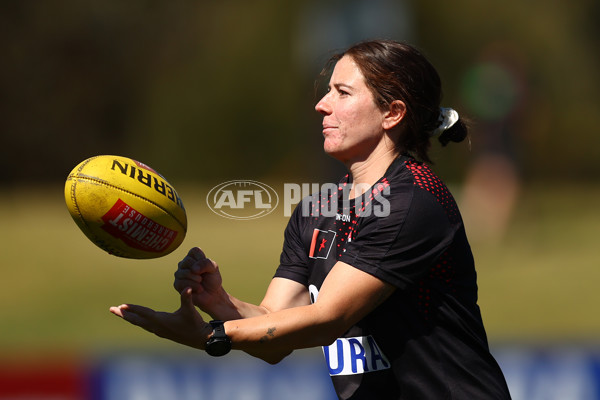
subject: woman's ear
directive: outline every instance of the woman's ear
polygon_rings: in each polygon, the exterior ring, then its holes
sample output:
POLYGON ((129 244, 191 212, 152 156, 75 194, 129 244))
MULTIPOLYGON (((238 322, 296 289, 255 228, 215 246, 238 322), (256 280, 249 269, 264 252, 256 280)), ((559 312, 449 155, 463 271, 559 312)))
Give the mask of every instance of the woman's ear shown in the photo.
POLYGON ((399 100, 395 100, 389 105, 389 109, 384 113, 384 119, 382 123, 382 127, 386 130, 389 130, 397 126, 404 117, 406 113, 406 107, 405 103, 399 100))

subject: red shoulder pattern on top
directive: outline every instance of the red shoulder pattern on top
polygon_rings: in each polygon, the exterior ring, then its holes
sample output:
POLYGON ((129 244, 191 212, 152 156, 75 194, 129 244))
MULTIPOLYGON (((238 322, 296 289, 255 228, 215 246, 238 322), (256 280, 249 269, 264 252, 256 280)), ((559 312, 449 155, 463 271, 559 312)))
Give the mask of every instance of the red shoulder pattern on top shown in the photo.
POLYGON ((422 164, 412 160, 410 160, 405 162, 406 167, 410 170, 414 178, 414 184, 427 191, 433 194, 439 203, 443 206, 450 221, 453 223, 460 221, 460 214, 454 198, 446 186, 433 172, 426 164, 422 164))

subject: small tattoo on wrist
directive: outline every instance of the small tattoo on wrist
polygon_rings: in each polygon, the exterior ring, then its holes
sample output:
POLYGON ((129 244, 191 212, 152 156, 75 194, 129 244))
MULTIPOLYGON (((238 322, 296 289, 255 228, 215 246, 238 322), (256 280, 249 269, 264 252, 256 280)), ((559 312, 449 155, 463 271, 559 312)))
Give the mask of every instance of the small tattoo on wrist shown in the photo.
POLYGON ((274 337, 274 333, 276 330, 275 326, 271 328, 268 328, 266 335, 260 338, 259 342, 262 343, 269 341, 270 339, 274 337))

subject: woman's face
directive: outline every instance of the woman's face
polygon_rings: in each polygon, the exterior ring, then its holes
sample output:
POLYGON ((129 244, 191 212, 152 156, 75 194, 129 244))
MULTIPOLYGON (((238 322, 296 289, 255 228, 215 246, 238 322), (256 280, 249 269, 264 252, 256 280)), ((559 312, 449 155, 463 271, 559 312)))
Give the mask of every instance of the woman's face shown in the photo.
POLYGON ((345 163, 349 163, 366 159, 381 141, 384 135, 383 123, 384 119, 384 112, 378 106, 360 70, 351 57, 345 55, 336 64, 329 83, 329 91, 318 103, 315 107, 316 111, 323 115, 323 123, 324 149, 326 153, 345 163))

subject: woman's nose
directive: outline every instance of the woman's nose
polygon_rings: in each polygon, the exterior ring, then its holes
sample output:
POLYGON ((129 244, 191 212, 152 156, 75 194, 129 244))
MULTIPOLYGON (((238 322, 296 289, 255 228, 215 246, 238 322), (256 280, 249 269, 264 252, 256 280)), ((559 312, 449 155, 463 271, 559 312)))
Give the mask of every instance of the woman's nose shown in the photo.
POLYGON ((328 94, 327 94, 316 104, 315 109, 316 111, 323 115, 327 115, 331 113, 331 108, 327 100, 328 96, 328 94))

